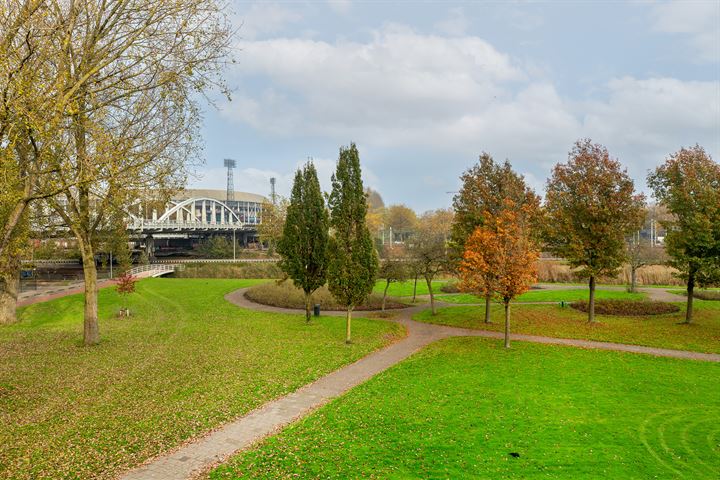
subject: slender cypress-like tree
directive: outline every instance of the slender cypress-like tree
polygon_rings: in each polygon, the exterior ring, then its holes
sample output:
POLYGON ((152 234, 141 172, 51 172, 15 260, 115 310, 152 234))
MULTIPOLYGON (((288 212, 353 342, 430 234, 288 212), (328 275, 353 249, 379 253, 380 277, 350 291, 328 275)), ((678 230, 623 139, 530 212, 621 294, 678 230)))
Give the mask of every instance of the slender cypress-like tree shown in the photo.
POLYGON ((358 150, 353 142, 349 147, 340 149, 336 172, 332 178, 332 190, 328 202, 330 210, 330 224, 333 231, 329 244, 328 286, 330 291, 337 300, 347 308, 346 325, 346 343, 351 343, 351 321, 353 308, 363 302, 373 289, 378 268, 378 256, 373 244, 371 235, 366 225, 367 199, 363 188, 358 150))
POLYGON ((309 324, 311 317, 311 303, 312 293, 326 283, 329 219, 314 165, 309 161, 302 169, 297 171, 295 178, 282 236, 276 248, 281 256, 280 267, 305 293, 306 320, 309 324))

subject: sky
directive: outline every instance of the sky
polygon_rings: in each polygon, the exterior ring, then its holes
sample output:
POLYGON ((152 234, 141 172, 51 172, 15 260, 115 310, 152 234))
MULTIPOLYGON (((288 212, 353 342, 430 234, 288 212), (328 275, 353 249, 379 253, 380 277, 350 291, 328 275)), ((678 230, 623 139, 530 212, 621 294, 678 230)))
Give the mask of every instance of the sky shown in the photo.
POLYGON ((232 93, 230 102, 217 95, 213 106, 205 105, 202 129, 205 163, 188 187, 226 188, 223 158, 236 159, 235 189, 268 195, 270 177, 277 177, 278 193, 288 195, 295 170, 310 158, 315 162, 323 188, 328 189, 340 146, 355 142, 359 150, 365 185, 379 191, 387 204, 405 204, 419 212, 451 206, 453 194, 460 188, 459 176, 485 151, 499 161, 507 160, 541 196, 554 164, 565 162, 575 140, 585 137, 602 144, 627 168, 639 191, 646 191, 645 176, 680 147, 701 144, 717 162, 720 158, 720 1, 624 2, 555 1, 551 2, 404 2, 345 0, 341 1, 232 2, 229 14, 236 31, 232 48, 234 63, 223 73, 232 93))

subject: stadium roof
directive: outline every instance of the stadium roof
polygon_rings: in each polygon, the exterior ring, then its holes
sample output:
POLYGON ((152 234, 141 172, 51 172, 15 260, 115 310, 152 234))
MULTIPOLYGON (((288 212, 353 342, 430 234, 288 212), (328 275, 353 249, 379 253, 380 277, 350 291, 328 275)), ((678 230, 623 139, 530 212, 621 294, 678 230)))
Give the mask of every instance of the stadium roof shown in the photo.
MULTIPOLYGON (((174 200, 183 200, 193 198, 209 198, 225 202, 228 193, 223 189, 187 189, 172 196, 174 200)), ((262 203, 268 200, 267 198, 261 195, 246 192, 234 191, 234 201, 240 201, 262 203)))

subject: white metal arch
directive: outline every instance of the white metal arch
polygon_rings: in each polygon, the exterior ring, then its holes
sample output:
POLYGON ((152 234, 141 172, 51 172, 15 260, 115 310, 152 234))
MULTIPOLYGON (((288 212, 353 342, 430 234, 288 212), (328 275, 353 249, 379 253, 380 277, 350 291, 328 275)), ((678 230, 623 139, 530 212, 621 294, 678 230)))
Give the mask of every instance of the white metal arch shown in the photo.
POLYGON ((232 209, 231 209, 224 203, 215 199, 204 197, 199 198, 193 198, 185 200, 174 205, 165 212, 156 222, 167 222, 172 216, 177 214, 182 211, 190 213, 191 222, 204 224, 208 223, 206 219, 206 211, 220 212, 221 219, 225 218, 229 219, 229 223, 241 223, 239 218, 232 209), (200 220, 195 213, 196 207, 189 208, 187 207, 198 204, 203 205, 205 205, 200 220))

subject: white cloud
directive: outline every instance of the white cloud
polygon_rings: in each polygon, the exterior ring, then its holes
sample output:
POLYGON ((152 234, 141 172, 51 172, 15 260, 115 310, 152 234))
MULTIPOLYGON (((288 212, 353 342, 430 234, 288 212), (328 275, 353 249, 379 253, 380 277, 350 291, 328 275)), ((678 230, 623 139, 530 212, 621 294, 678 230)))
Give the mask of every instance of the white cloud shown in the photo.
MULTIPOLYGON (((480 38, 471 36, 451 37, 419 34, 403 26, 391 25, 378 32, 366 43, 342 41, 332 42, 283 38, 242 43, 243 58, 235 75, 250 86, 248 92, 240 92, 223 110, 224 117, 251 125, 259 131, 289 138, 315 137, 335 142, 339 139, 354 139, 361 146, 364 159, 374 160, 373 149, 386 148, 441 153, 447 160, 441 165, 424 166, 428 189, 451 190, 446 172, 456 175, 481 151, 486 150, 499 159, 509 158, 519 171, 524 171, 537 187, 554 163, 564 160, 574 140, 585 136, 604 144, 629 167, 636 178, 645 178, 646 170, 683 145, 703 144, 716 159, 720 148, 720 82, 683 81, 671 78, 615 78, 605 82, 592 98, 571 99, 560 94, 552 82, 480 38)), ((413 168, 412 156, 395 158, 393 168, 413 168)), ((367 171, 369 180, 377 184, 377 178, 367 171)), ((386 173, 377 163, 371 166, 386 173)))
POLYGON ((449 38, 431 35, 424 36, 400 26, 390 26, 379 32, 367 43, 346 42, 330 43, 305 39, 278 39, 240 43, 243 54, 237 73, 242 77, 258 76, 271 86, 251 95, 236 94, 237 101, 227 107, 226 114, 261 129, 276 131, 319 133, 354 131, 360 126, 370 131, 383 130, 390 124, 394 130, 413 130, 428 124, 454 121, 458 111, 472 111, 481 108, 508 94, 502 83, 512 84, 525 78, 522 70, 488 43, 476 37, 449 38))
POLYGON ((615 152, 637 178, 644 178, 648 170, 658 164, 669 154, 684 146, 702 144, 716 159, 720 148, 720 82, 681 81, 671 78, 638 79, 626 77, 612 80, 607 84, 608 96, 607 101, 586 103, 581 109, 585 112, 583 133, 602 143, 614 145, 615 152))
POLYGON ((698 58, 703 61, 714 62, 720 61, 720 2, 713 0, 678 0, 651 5, 655 31, 686 35, 689 39, 690 44, 695 48, 698 58))
POLYGON ((239 27, 239 34, 242 38, 252 40, 270 34, 276 34, 284 29, 288 25, 299 21, 303 18, 298 12, 276 4, 268 3, 255 3, 245 12, 233 15, 233 24, 239 27))

